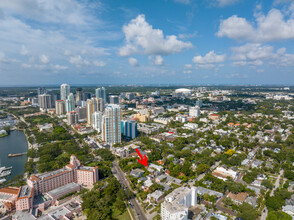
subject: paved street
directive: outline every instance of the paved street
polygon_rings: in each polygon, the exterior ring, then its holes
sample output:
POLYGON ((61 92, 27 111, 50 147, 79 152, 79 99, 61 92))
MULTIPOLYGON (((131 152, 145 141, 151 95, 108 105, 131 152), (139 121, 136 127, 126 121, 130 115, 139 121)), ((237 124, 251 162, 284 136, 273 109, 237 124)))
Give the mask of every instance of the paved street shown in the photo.
MULTIPOLYGON (((121 184, 127 188, 132 191, 132 190, 128 182, 125 178, 124 174, 121 170, 117 163, 118 162, 113 162, 113 165, 112 170, 115 176, 121 184)), ((133 198, 128 201, 133 205, 132 209, 135 215, 135 218, 141 220, 147 220, 147 218, 144 212, 141 208, 139 204, 136 199, 137 198, 133 198)))
MULTIPOLYGON (((284 170, 281 170, 275 182, 274 189, 271 191, 270 196, 273 196, 274 195, 274 191, 279 188, 280 184, 280 179, 284 172, 284 170)), ((260 220, 266 220, 268 214, 268 210, 266 206, 265 207, 262 211, 262 214, 260 220)))

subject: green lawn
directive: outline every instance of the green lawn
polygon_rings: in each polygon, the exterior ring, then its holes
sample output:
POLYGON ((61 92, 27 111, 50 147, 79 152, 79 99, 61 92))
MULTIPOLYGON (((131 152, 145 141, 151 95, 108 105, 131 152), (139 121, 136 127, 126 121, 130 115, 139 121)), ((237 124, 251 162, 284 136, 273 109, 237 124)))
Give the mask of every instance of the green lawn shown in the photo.
POLYGON ((128 211, 125 212, 121 215, 117 217, 117 220, 131 220, 130 216, 129 215, 128 211))

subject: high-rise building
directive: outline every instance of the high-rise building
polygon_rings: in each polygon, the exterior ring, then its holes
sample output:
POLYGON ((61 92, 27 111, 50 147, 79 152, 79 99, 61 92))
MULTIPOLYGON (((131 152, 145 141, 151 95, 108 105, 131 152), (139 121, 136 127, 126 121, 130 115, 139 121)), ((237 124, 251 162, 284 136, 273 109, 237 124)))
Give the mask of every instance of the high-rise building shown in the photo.
POLYGON ((106 98, 107 94, 106 93, 106 89, 103 87, 99 88, 98 87, 95 91, 95 94, 97 98, 101 98, 104 99, 105 103, 106 102, 106 98))
POLYGON ((115 96, 114 95, 110 96, 109 100, 110 98, 110 102, 108 103, 113 104, 119 104, 119 96, 115 96))
POLYGON ((122 120, 121 123, 121 134, 126 137, 128 138, 135 139, 133 138, 137 137, 137 122, 133 120, 122 120))
POLYGON ((97 111, 99 111, 103 112, 105 109, 105 100, 101 98, 96 98, 97 104, 97 111))
POLYGON ((46 88, 42 87, 41 87, 37 89, 38 96, 43 94, 47 93, 47 92, 46 88))
POLYGON ((69 112, 74 111, 75 107, 75 102, 73 93, 71 93, 67 96, 69 97, 67 98, 65 103, 66 105, 66 111, 69 112))
POLYGON ((76 108, 75 111, 76 111, 78 115, 78 119, 81 120, 86 120, 87 118, 87 110, 86 106, 82 107, 80 106, 76 108))
POLYGON ((99 98, 97 98, 93 97, 93 98, 87 100, 87 123, 92 125, 93 123, 92 117, 94 113, 95 112, 99 111, 103 112, 105 108, 105 103, 103 99, 99 98))
POLYGON ((203 103, 203 101, 201 100, 197 100, 196 103, 196 107, 197 105, 200 109, 202 107, 203 103))
POLYGON ((42 110, 46 110, 52 108, 51 97, 51 95, 47 94, 41 94, 43 95, 39 95, 39 105, 42 110))
POLYGON ((68 112, 67 115, 67 123, 70 125, 79 123, 78 122, 78 115, 76 111, 70 111, 72 112, 68 112))
POLYGON ((80 102, 83 101, 83 92, 82 88, 77 88, 76 91, 76 100, 75 100, 77 105, 80 105, 80 102))
POLYGON ((117 143, 121 143, 121 123, 120 106, 118 105, 108 105, 106 109, 105 110, 104 114, 102 117, 102 139, 108 144, 112 146, 112 145, 117 143))
POLYGON ((91 93, 87 92, 84 92, 82 98, 83 101, 88 101, 86 100, 91 99, 91 93))
POLYGON ((128 100, 132 100, 135 99, 135 94, 133 93, 126 93, 126 97, 128 100))
POLYGON ((50 94, 51 96, 51 100, 52 108, 53 108, 57 107, 55 105, 57 99, 57 95, 55 94, 50 94))
POLYGON ((96 111, 98 112, 94 112, 92 117, 93 119, 93 128, 99 132, 101 132, 102 124, 102 119, 103 113, 100 111, 96 111))
POLYGON ((189 116, 192 117, 199 117, 200 115, 200 107, 196 106, 194 107, 190 107, 189 110, 189 116))
POLYGON ((70 92, 70 85, 66 84, 62 84, 60 87, 60 99, 65 101, 67 98, 70 92))
POLYGON ((65 101, 61 100, 56 100, 55 105, 56 113, 57 115, 61 115, 65 114, 66 111, 65 106, 65 101))
POLYGON ((88 125, 92 124, 92 116, 94 112, 92 105, 93 107, 93 102, 90 98, 89 100, 88 98, 86 106, 87 116, 87 124, 90 124, 88 125))

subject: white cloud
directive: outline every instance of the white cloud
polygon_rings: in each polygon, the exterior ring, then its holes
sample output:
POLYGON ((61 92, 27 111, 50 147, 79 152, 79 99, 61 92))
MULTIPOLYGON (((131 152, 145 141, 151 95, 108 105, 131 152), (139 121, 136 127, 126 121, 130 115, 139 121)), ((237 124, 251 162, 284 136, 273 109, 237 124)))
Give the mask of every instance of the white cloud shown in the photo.
POLYGON ((222 7, 223 7, 227 6, 232 5, 240 1, 241 0, 216 0, 217 6, 222 7))
POLYGON ((128 25, 123 25, 123 31, 125 35, 126 41, 126 45, 119 49, 119 55, 124 56, 129 56, 133 54, 137 54, 160 55, 165 55, 179 53, 184 49, 193 47, 190 42, 184 42, 177 39, 177 36, 173 35, 168 35, 164 37, 163 31, 159 29, 155 29, 149 24, 145 21, 145 16, 141 14, 136 18, 131 20, 128 25))
POLYGON ((248 78, 248 75, 246 74, 234 73, 230 73, 232 74, 227 74, 226 73, 225 78, 239 78, 243 79, 248 78))
POLYGON ((24 68, 31 68, 33 66, 30 64, 23 63, 21 66, 24 68))
POLYGON ((41 54, 39 58, 41 62, 41 63, 46 64, 48 64, 50 62, 49 57, 44 54, 42 54, 42 56, 41 54))
POLYGON ((213 50, 209 52, 204 56, 205 57, 198 55, 200 56, 197 56, 193 57, 193 63, 194 63, 199 67, 203 67, 203 68, 207 67, 209 67, 207 68, 216 66, 213 64, 224 62, 226 58, 226 56, 225 54, 217 55, 213 50))
POLYGON ((186 69, 192 69, 192 65, 190 64, 185 64, 184 67, 186 69))
POLYGON ((0 1, 0 9, 6 14, 16 14, 21 16, 25 18, 32 19, 39 21, 56 23, 60 24, 83 25, 87 24, 87 21, 91 19, 89 15, 85 15, 84 11, 84 7, 77 1, 73 0, 52 0, 48 1, 38 0, 15 0, 11 1, 0 1))
POLYGON ((285 19, 281 11, 276 9, 271 9, 267 15, 264 15, 260 13, 256 15, 256 28, 244 18, 239 17, 235 14, 227 19, 221 21, 217 35, 219 37, 226 37, 237 40, 244 40, 252 42, 263 42, 276 41, 281 40, 294 39, 294 19, 292 18, 285 19))
POLYGON ((184 70, 183 73, 186 74, 191 74, 193 72, 190 70, 184 70))
POLYGON ((54 68, 52 69, 59 70, 65 70, 69 68, 67 66, 57 65, 59 64, 51 66, 54 68))
POLYGON ((179 38, 182 39, 187 39, 195 37, 198 33, 197 31, 192 32, 194 33, 183 34, 179 34, 179 38))
POLYGON ((174 2, 188 5, 189 4, 192 2, 189 0, 174 0, 174 2))
POLYGON ((154 64, 160 66, 164 65, 164 60, 162 56, 158 55, 156 57, 155 55, 154 64))
POLYGON ((92 62, 94 63, 93 64, 98 67, 102 67, 106 66, 106 63, 104 61, 100 61, 96 60, 92 62))
POLYGON ((248 65, 255 66, 259 66, 263 65, 265 61, 269 61, 272 64, 282 66, 294 66, 294 54, 287 54, 285 48, 280 48, 275 52, 273 47, 268 45, 263 45, 256 43, 249 43, 239 47, 235 47, 231 48, 232 52, 231 60, 235 60, 232 64, 232 65, 237 66, 244 66, 248 65))
POLYGON ((72 56, 69 58, 69 62, 72 64, 73 64, 79 67, 83 65, 88 65, 91 63, 87 60, 83 59, 80 55, 75 55, 77 56, 72 56))
POLYGON ((261 59, 269 59, 273 57, 274 53, 274 49, 272 46, 268 46, 268 45, 263 46, 260 44, 249 43, 239 47, 235 47, 231 48, 232 52, 233 52, 232 59, 237 60, 241 60, 245 61, 249 60, 251 61, 261 59))
POLYGON ((20 53, 21 55, 25 55, 24 56, 29 54, 29 52, 25 46, 23 45, 22 45, 20 53))
POLYGON ((0 63, 6 63, 6 64, 19 62, 19 60, 7 58, 5 54, 6 53, 4 53, 0 51, 0 63))
POLYGON ((293 2, 293 0, 274 0, 274 5, 280 4, 289 3, 293 2))
POLYGON ((129 57, 129 64, 132 66, 138 66, 138 60, 135 58, 131 57, 130 59, 129 57))

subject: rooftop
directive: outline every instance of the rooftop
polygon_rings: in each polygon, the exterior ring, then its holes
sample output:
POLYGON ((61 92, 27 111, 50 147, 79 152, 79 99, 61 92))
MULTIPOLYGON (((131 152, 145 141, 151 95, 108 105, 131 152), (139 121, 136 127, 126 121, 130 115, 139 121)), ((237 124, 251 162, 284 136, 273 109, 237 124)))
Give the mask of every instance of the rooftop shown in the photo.
POLYGON ((0 189, 0 193, 14 194, 17 195, 19 190, 19 188, 15 187, 5 187, 0 189))
POLYGON ((23 185, 25 186, 21 186, 21 189, 19 194, 19 198, 26 197, 32 197, 32 188, 27 185, 23 185))
POLYGON ((93 171, 93 167, 83 166, 81 166, 77 169, 82 170, 84 170, 93 171))
POLYGON ((73 182, 68 184, 67 184, 55 189, 48 192, 47 193, 49 196, 54 197, 55 197, 61 193, 64 192, 74 191, 78 186, 79 188, 79 184, 73 182))
POLYGON ((61 217, 66 215, 70 213, 70 212, 66 207, 62 207, 52 212, 51 212, 47 214, 54 219, 60 219, 61 217))
POLYGON ((236 200, 242 202, 247 198, 248 194, 248 193, 243 192, 241 193, 235 194, 231 192, 228 194, 228 198, 229 197, 234 200, 236 200))
POLYGON ((64 172, 69 171, 69 170, 65 168, 61 168, 61 169, 46 173, 39 175, 38 176, 39 178, 43 180, 43 179, 48 178, 54 175, 60 174, 64 172))

